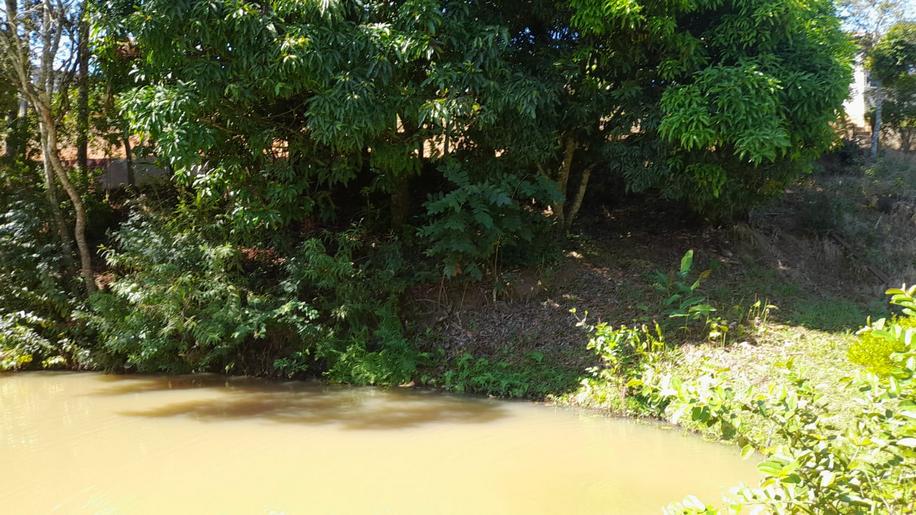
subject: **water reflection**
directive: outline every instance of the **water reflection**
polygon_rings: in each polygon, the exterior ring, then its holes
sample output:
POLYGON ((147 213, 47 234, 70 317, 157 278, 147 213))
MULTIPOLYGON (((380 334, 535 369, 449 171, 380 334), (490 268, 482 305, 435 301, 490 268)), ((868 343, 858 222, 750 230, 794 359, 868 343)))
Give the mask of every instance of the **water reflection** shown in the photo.
POLYGON ((256 513, 413 514, 626 514, 659 513, 661 506, 690 494, 716 501, 727 487, 755 477, 752 464, 740 461, 737 450, 648 425, 526 403, 461 398, 414 390, 330 387, 318 384, 280 383, 217 376, 161 377, 24 373, 0 378, 0 513, 132 514, 191 513, 252 514, 256 513))
POLYGON ((500 403, 488 400, 451 397, 426 391, 385 390, 366 388, 333 387, 304 383, 272 383, 253 379, 204 376, 157 377, 121 380, 106 376, 114 385, 98 390, 94 395, 127 395, 207 388, 219 393, 218 397, 167 402, 150 408, 121 411, 121 415, 156 418, 173 417, 189 417, 206 422, 216 422, 244 419, 258 419, 271 422, 295 424, 335 424, 346 430, 368 430, 401 429, 435 423, 487 423, 505 416, 507 411, 500 403))

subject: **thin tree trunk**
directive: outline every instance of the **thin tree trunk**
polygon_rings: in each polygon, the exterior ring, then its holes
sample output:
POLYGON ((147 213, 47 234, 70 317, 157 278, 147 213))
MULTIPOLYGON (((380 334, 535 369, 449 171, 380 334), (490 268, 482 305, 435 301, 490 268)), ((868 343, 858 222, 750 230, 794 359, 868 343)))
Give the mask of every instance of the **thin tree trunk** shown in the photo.
POLYGON ((74 231, 74 237, 79 253, 81 274, 84 280, 87 293, 91 293, 95 291, 94 273, 92 267, 92 255, 86 237, 86 214, 84 205, 78 192, 71 182, 66 170, 60 160, 58 152, 57 139, 57 130, 50 112, 45 109, 43 105, 36 102, 35 108, 41 121, 43 145, 44 153, 48 160, 54 173, 73 205, 75 214, 74 231))
POLYGON ((48 152, 45 146, 47 140, 44 136, 44 129, 40 127, 42 150, 43 164, 46 195, 53 219, 56 226, 61 248, 64 267, 71 270, 74 264, 73 260, 70 234, 60 207, 57 192, 57 187, 48 152))
POLYGON ((565 230, 569 231, 581 207, 585 195, 592 170, 595 165, 591 165, 583 170, 575 197, 571 206, 568 214, 565 219, 565 230))
POLYGON ((875 90, 876 94, 875 99, 875 116, 873 126, 871 145, 871 159, 877 159, 880 145, 880 136, 882 121, 883 92, 881 89, 881 85, 880 81, 875 80, 875 90))
POLYGON ((86 4, 85 3, 79 19, 77 56, 78 64, 78 89, 77 112, 77 166, 83 172, 88 171, 89 112, 88 102, 89 98, 89 50, 88 46, 89 32, 86 4))
POLYGON ((409 177, 405 174, 401 174, 394 178, 395 184, 390 196, 391 206, 391 224, 394 229, 398 229, 402 227, 407 220, 409 209, 409 177))
POLYGON ((125 160, 127 180, 128 187, 131 187, 135 185, 135 178, 134 165, 132 153, 132 148, 130 142, 129 137, 126 133, 122 138, 125 155, 125 160))
POLYGON ((28 108, 27 102, 20 97, 17 102, 17 107, 10 110, 8 114, 8 128, 6 138, 4 143, 5 151, 4 157, 9 161, 14 161, 20 157, 24 157, 24 150, 25 148, 23 136, 28 108))
MULTIPOLYGON (((59 155, 56 119, 52 110, 54 94, 65 100, 69 83, 70 70, 55 71, 58 50, 63 39, 67 22, 62 3, 54 4, 49 0, 37 2, 34 7, 41 6, 41 16, 24 20, 19 16, 17 0, 5 0, 6 29, 4 33, 11 44, 6 49, 5 64, 12 66, 20 86, 20 92, 30 103, 38 116, 43 154, 54 174, 73 204, 75 215, 74 236, 79 252, 81 273, 88 293, 95 291, 91 253, 86 238, 86 212, 80 196, 70 181, 59 155), (33 39, 40 39, 41 51, 36 74, 30 46, 33 39), (60 84, 55 86, 56 78, 60 78, 60 84)), ((61 117, 66 109, 62 102, 61 117)))
POLYGON ((577 146, 575 140, 571 137, 565 139, 564 154, 557 183, 560 195, 560 200, 554 205, 554 210, 562 227, 566 227, 566 215, 565 208, 568 182, 575 152, 577 146))

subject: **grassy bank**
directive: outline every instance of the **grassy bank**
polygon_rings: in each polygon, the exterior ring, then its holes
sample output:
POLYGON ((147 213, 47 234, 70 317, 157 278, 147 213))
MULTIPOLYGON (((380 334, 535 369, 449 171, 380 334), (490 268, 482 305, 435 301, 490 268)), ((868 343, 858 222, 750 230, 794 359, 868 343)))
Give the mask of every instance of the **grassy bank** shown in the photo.
POLYGON ((595 355, 586 348, 587 326, 602 322, 614 325, 659 322, 675 328, 666 335, 677 350, 671 360, 686 372, 702 361, 730 370, 740 384, 767 384, 782 374, 776 366, 791 358, 799 370, 805 370, 830 392, 830 385, 851 368, 846 357, 852 335, 869 318, 888 314, 883 290, 916 279, 916 274, 916 164, 911 157, 893 154, 872 165, 849 156, 840 164, 835 155, 823 161, 819 170, 790 189, 783 197, 754 211, 747 223, 716 227, 698 224, 670 206, 629 201, 591 213, 576 236, 554 260, 536 268, 506 271, 497 283, 480 288, 442 288, 437 285, 416 292, 415 313, 424 350, 440 357, 428 372, 427 383, 459 391, 501 396, 574 398, 585 369, 597 365, 595 355), (705 273, 699 293, 724 325, 725 337, 710 339, 705 328, 678 329, 658 283, 658 274, 673 274, 686 251, 694 250, 693 274, 705 273))

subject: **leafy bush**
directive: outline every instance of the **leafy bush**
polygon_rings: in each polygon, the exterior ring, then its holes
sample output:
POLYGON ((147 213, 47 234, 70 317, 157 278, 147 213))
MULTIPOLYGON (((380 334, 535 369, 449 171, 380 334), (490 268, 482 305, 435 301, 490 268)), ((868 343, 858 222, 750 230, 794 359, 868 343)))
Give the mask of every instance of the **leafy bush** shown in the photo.
POLYGON ((397 312, 398 284, 395 266, 384 267, 380 275, 373 275, 355 263, 359 233, 347 232, 327 240, 335 246, 330 251, 321 237, 306 239, 288 260, 270 249, 244 249, 228 243, 212 242, 191 225, 153 215, 134 214, 113 237, 118 247, 106 250, 107 261, 117 275, 109 290, 93 297, 89 323, 98 331, 111 367, 150 372, 209 371, 291 377, 325 372, 331 380, 364 383, 391 383, 409 379, 414 367, 397 312))
MULTIPOLYGON (((845 392, 856 404, 857 415, 850 425, 839 425, 817 387, 803 377, 790 373, 790 384, 773 385, 764 392, 753 387, 740 393, 715 371, 708 371, 695 380, 682 381, 665 374, 648 373, 643 382, 645 395, 653 397, 676 422, 683 418, 708 427, 718 427, 723 437, 736 440, 748 454, 758 450, 764 458, 757 467, 765 476, 758 488, 742 487, 726 500, 729 512, 737 512, 743 508, 778 513, 907 513, 916 501, 916 361, 916 299, 916 287, 889 290, 891 303, 903 308, 902 316, 872 323, 861 332, 859 346, 873 350, 875 339, 887 339, 892 345, 878 345, 878 352, 887 352, 878 366, 843 379, 845 392), (773 432, 762 439, 744 414, 767 422, 773 432)), ((668 507, 668 513, 719 513, 694 497, 668 507)))
POLYGON ((447 369, 442 376, 442 386, 447 390, 459 393, 469 393, 520 398, 540 398, 563 391, 574 385, 577 374, 573 371, 558 369, 546 362, 542 353, 534 351, 525 355, 522 361, 496 358, 477 357, 469 353, 462 354, 454 362, 446 364, 447 369))
POLYGON ((405 265, 397 245, 373 243, 371 253, 359 255, 366 250, 363 231, 353 229, 324 239, 334 247, 333 253, 321 239, 313 238, 304 242, 285 266, 286 277, 281 286, 285 295, 292 299, 302 299, 317 310, 320 322, 326 329, 315 348, 315 357, 324 362, 327 377, 334 381, 364 384, 397 384, 409 381, 415 372, 419 356, 406 337, 400 314, 401 295, 409 284, 404 277, 405 265))
POLYGON ((83 341, 80 327, 72 322, 71 313, 80 306, 80 300, 73 294, 78 287, 64 257, 69 250, 63 250, 55 226, 45 221, 51 219, 47 201, 31 178, 38 176, 36 171, 14 166, 3 170, 0 186, 0 248, 0 357, 0 370, 32 367, 68 365, 75 368, 89 366, 88 354, 75 342, 83 341))
POLYGON ((708 303, 706 297, 700 290, 702 282, 710 276, 711 271, 707 270, 697 274, 695 278, 691 278, 694 255, 693 250, 688 250, 681 259, 677 272, 665 274, 658 271, 655 275, 655 288, 665 295, 664 304, 669 318, 683 320, 684 326, 692 322, 706 322, 716 310, 713 306, 708 303))
POLYGON ((212 244, 195 231, 182 230, 179 223, 170 223, 155 216, 134 214, 112 237, 116 247, 105 251, 107 263, 117 275, 108 292, 97 294, 92 300, 93 311, 89 320, 99 334, 103 346, 110 354, 112 366, 147 372, 165 372, 212 371, 244 373, 269 372, 264 366, 244 363, 244 346, 255 340, 265 340, 269 335, 276 340, 263 342, 265 356, 270 354, 270 345, 286 346, 278 334, 294 335, 298 325, 305 326, 318 315, 305 304, 290 302, 252 290, 241 278, 241 252, 230 244, 212 244))
POLYGON ((528 245, 537 233, 537 224, 545 222, 523 204, 539 200, 545 205, 555 197, 553 186, 541 178, 531 180, 508 174, 501 174, 474 181, 468 173, 453 161, 443 167, 444 176, 455 186, 451 191, 434 195, 425 203, 428 222, 419 229, 419 235, 428 241, 426 253, 442 262, 444 276, 451 278, 462 276, 479 281, 487 271, 495 271, 494 259, 498 258, 501 248, 528 245))
MULTIPOLYGON (((916 499, 916 297, 916 287, 889 290, 892 305, 900 311, 895 317, 875 321, 860 331, 849 357, 867 367, 839 380, 840 395, 853 405, 844 407, 854 415, 847 421, 826 398, 821 386, 796 371, 791 359, 781 364, 787 371, 786 380, 771 381, 765 388, 756 384, 739 388, 725 369, 703 365, 687 372, 673 369, 660 328, 596 326, 588 347, 601 359, 602 365, 593 369, 574 399, 580 404, 596 404, 628 412, 662 418, 736 442, 744 455, 758 453, 763 456, 757 467, 764 476, 758 487, 737 487, 726 499, 722 513, 870 513, 908 513, 916 499)), ((721 512, 692 496, 667 508, 667 514, 713 514, 721 512)), ((766 309, 762 303, 751 311, 762 317, 766 309)))
POLYGON ((666 274, 659 272, 655 273, 653 287, 665 296, 663 303, 664 312, 671 321, 681 321, 679 329, 689 334, 694 327, 701 326, 705 332, 705 336, 708 340, 726 344, 730 334, 748 335, 753 333, 755 321, 760 317, 766 318, 767 314, 774 306, 758 301, 746 311, 739 314, 740 318, 737 322, 731 322, 718 314, 718 310, 708 300, 706 295, 701 289, 702 284, 711 274, 710 269, 695 275, 692 274, 694 259, 693 250, 689 250, 682 256, 678 270, 666 274))
MULTIPOLYGON (((640 379, 646 371, 659 363, 668 347, 660 327, 656 322, 653 327, 645 325, 614 327, 604 323, 600 323, 590 328, 591 335, 587 347, 600 359, 600 365, 588 369, 589 376, 582 380, 580 389, 577 395, 578 404, 595 404, 611 408, 620 412, 646 413, 649 399, 644 397, 640 389, 640 379)), ((578 324, 585 325, 584 317, 578 324)))
MULTIPOLYGON (((674 5, 659 1, 607 2, 603 0, 573 0, 571 21, 599 55, 604 48, 617 48, 635 68, 646 62, 638 75, 657 86, 640 92, 641 106, 647 109, 637 124, 661 144, 645 154, 641 166, 633 166, 625 175, 629 188, 640 190, 654 187, 668 198, 682 199, 710 218, 739 215, 763 198, 781 193, 784 186, 810 168, 811 159, 830 146, 834 138, 829 126, 847 96, 851 73, 852 47, 842 30, 832 2, 825 0, 787 2, 782 0, 690 2, 674 5), (642 41, 653 41, 646 49, 642 41)), ((600 64, 594 75, 605 79, 601 69, 600 64)))
POLYGON ((880 81, 886 97, 882 107, 883 128, 890 128, 900 140, 901 150, 907 151, 911 150, 916 132, 916 77, 913 72, 916 61, 916 21, 902 21, 893 25, 881 38, 870 53, 868 65, 873 76, 880 81))

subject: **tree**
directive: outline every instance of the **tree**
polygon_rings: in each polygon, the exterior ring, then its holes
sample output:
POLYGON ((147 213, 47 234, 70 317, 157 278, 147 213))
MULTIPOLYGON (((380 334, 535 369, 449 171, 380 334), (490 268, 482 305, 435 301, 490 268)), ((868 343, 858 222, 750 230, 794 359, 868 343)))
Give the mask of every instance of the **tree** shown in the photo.
MULTIPOLYGON (((830 127, 845 99, 851 75, 851 48, 841 29, 832 4, 828 0, 739 2, 735 1, 693 2, 676 6, 652 0, 616 2, 597 0, 573 0, 569 27, 575 31, 583 80, 574 90, 583 91, 590 83, 607 98, 589 117, 591 126, 597 128, 590 152, 620 174, 631 191, 658 190, 665 196, 688 201, 696 210, 711 217, 726 217, 745 212, 759 198, 779 192, 784 184, 798 176, 833 141, 830 127)), ((574 104, 559 107, 563 113, 574 109, 574 104)))
POLYGON ((743 213, 760 197, 774 193, 804 170, 833 137, 830 127, 848 90, 850 49, 829 0, 691 3, 675 7, 653 0, 606 3, 601 0, 479 2, 427 0, 354 2, 347 0, 312 5, 290 0, 191 2, 140 0, 112 25, 136 53, 136 88, 120 96, 133 131, 152 143, 158 156, 174 169, 176 179, 193 193, 193 207, 209 222, 215 220, 233 242, 263 242, 266 233, 274 243, 299 236, 296 228, 364 221, 375 229, 401 231, 412 222, 419 226, 421 251, 444 260, 447 275, 479 274, 482 264, 507 247, 533 237, 533 227, 551 212, 562 232, 569 230, 595 181, 620 181, 631 191, 654 191, 686 202, 713 218, 743 213))
POLYGON ((76 140, 77 150, 77 167, 85 173, 88 169, 89 119, 89 62, 90 58, 89 37, 88 1, 84 3, 78 15, 77 28, 77 53, 76 57, 78 85, 77 110, 77 121, 76 126, 77 136, 76 140))
POLYGON ((905 0, 839 0, 838 5, 839 13, 848 30, 862 38, 860 42, 865 50, 870 50, 877 42, 881 35, 897 22, 905 18, 907 9, 905 0))
POLYGON ((20 146, 18 125, 20 126, 20 119, 23 113, 20 112, 20 104, 18 96, 18 91, 14 84, 5 77, 0 76, 0 116, 5 116, 6 120, 0 131, 3 138, 4 150, 4 158, 9 161, 15 159, 18 153, 18 149, 20 146))
MULTIPOLYGON (((904 19, 906 12, 906 0, 841 0, 840 9, 844 21, 847 27, 854 35, 863 56, 867 62, 875 46, 886 31, 897 21, 904 19)), ((886 94, 880 79, 872 76, 869 96, 874 108, 871 144, 871 159, 877 158, 880 144, 880 136, 882 129, 883 107, 886 94)))
POLYGON ((898 22, 889 29, 875 45, 870 54, 868 65, 870 73, 883 84, 886 96, 887 125, 896 131, 901 140, 901 149, 908 151, 912 142, 913 134, 916 129, 916 22, 898 22))
POLYGON ((70 107, 66 99, 74 74, 76 13, 82 11, 78 3, 46 0, 19 4, 16 0, 6 0, 0 16, 0 71, 15 84, 19 92, 29 103, 37 115, 46 179, 47 192, 62 241, 66 242, 70 240, 56 198, 57 183, 61 186, 72 204, 75 214, 74 235, 80 258, 80 268, 87 292, 93 292, 95 288, 91 251, 86 238, 86 211, 79 193, 69 177, 68 172, 60 157, 59 128, 63 116, 70 107))
POLYGON ((125 96, 125 108, 134 130, 151 138, 159 155, 173 167, 179 180, 191 179, 207 163, 194 185, 202 200, 224 205, 235 214, 233 221, 237 234, 264 228, 280 229, 306 217, 335 218, 334 198, 356 182, 366 187, 366 194, 395 194, 402 177, 412 175, 443 154, 445 139, 454 154, 463 134, 492 111, 478 102, 484 91, 498 91, 497 78, 506 73, 499 60, 499 50, 506 37, 499 27, 476 23, 463 3, 450 3, 447 12, 434 1, 370 2, 361 8, 347 1, 311 6, 292 1, 188 3, 151 0, 143 3, 127 21, 143 60, 137 76, 149 82, 125 96))
POLYGON ((621 156, 639 145, 641 133, 632 129, 650 117, 648 111, 658 99, 657 93, 642 80, 647 63, 646 49, 644 45, 627 46, 626 33, 622 31, 601 39, 580 30, 573 24, 574 7, 567 3, 519 2, 519 5, 492 5, 489 12, 492 22, 506 25, 511 37, 507 57, 517 74, 529 83, 531 116, 519 117, 510 111, 486 132, 475 133, 475 138, 485 140, 502 151, 501 158, 519 167, 536 169, 539 175, 553 181, 558 194, 551 208, 563 233, 570 229, 582 205, 593 173, 621 171, 621 156))

